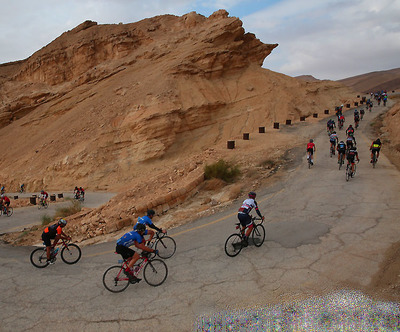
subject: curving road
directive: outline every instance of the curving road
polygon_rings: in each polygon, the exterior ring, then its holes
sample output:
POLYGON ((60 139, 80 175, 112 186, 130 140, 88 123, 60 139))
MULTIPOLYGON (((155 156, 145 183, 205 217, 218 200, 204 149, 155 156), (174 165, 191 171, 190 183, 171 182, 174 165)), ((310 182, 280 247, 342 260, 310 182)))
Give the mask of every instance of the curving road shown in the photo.
MULTIPOLYGON (((228 235, 234 231, 235 213, 239 202, 230 210, 172 230, 170 234, 176 239, 178 249, 174 257, 166 261, 170 272, 165 283, 155 289, 144 282, 130 286, 121 294, 112 294, 103 288, 102 275, 106 268, 116 263, 119 258, 113 253, 114 243, 105 243, 83 248, 83 257, 77 265, 68 266, 60 261, 44 269, 36 269, 29 262, 30 248, 15 248, 2 245, 0 252, 0 315, 2 331, 42 331, 51 328, 66 331, 182 331, 190 331, 197 317, 229 308, 287 302, 344 288, 363 289, 378 270, 386 249, 399 238, 398 217, 400 210, 400 173, 382 153, 375 170, 369 164, 369 151, 370 139, 364 136, 369 123, 381 107, 366 115, 356 133, 360 158, 356 176, 346 183, 344 169, 339 172, 336 160, 329 157, 329 141, 325 131, 325 119, 316 125, 298 124, 299 132, 315 132, 317 151, 315 166, 311 169, 307 168, 304 149, 291 151, 295 160, 281 181, 259 193, 259 204, 268 221, 265 225, 267 233, 266 241, 261 248, 247 247, 234 259, 225 255, 223 246, 228 235)), ((338 137, 345 138, 342 130, 338 137)))

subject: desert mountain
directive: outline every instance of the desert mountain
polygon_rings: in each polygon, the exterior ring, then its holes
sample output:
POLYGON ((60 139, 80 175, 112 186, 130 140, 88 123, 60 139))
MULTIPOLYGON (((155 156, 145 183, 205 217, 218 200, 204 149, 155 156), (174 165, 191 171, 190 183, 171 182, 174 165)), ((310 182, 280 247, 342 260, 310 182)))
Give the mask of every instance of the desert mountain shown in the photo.
POLYGON ((356 91, 367 93, 379 91, 384 90, 391 91, 400 89, 400 67, 395 69, 388 70, 382 71, 377 71, 343 79, 338 81, 350 87, 356 91))
POLYGON ((132 217, 151 207, 162 213, 185 200, 203 181, 203 165, 224 158, 233 160, 245 169, 256 167, 269 156, 273 158, 283 154, 291 139, 277 133, 256 137, 259 127, 271 128, 273 122, 298 121, 301 116, 309 117, 314 113, 353 101, 355 93, 340 83, 329 81, 307 82, 270 71, 261 67, 265 59, 278 44, 264 44, 252 34, 245 32, 239 19, 228 15, 227 11, 219 10, 207 18, 193 12, 180 17, 169 15, 159 16, 128 24, 102 25, 88 21, 63 34, 25 60, 0 65, 0 116, 2 143, 7 149, 0 158, 1 168, 0 183, 14 189, 21 183, 25 183, 29 192, 45 188, 49 190, 72 190, 76 184, 90 190, 107 190, 121 193, 101 209, 83 212, 75 218, 77 234, 82 234, 84 238, 111 232, 130 222, 132 217), (225 141, 241 137, 244 131, 252 134, 248 146, 227 151, 225 141))

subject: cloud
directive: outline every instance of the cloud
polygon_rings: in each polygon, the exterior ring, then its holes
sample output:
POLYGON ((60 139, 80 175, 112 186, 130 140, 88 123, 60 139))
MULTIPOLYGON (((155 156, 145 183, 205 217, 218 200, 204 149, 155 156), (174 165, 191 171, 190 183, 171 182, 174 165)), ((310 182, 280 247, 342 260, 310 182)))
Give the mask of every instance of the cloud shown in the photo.
POLYGON ((267 57, 263 65, 267 68, 293 76, 309 74, 321 79, 339 79, 372 71, 396 68, 400 66, 399 56, 394 55, 400 53, 400 2, 387 0, 375 1, 368 0, 348 1, 342 1, 332 0, 328 1, 310 0, 302 1, 284 0, 265 10, 243 18, 244 25, 247 31, 253 31, 264 43, 278 43, 279 47, 272 52, 276 53, 267 57))

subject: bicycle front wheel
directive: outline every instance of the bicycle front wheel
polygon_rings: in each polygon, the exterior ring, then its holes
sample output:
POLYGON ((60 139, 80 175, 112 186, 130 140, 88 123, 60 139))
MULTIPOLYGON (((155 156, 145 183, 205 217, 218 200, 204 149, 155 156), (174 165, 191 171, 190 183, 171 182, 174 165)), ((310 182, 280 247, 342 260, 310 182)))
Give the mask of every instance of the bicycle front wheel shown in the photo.
POLYGON ((44 268, 48 266, 49 264, 47 261, 47 257, 46 248, 38 248, 34 250, 33 250, 30 256, 30 260, 33 265, 38 268, 44 268))
POLYGON ((265 239, 265 229, 263 225, 259 224, 253 228, 252 235, 251 233, 253 243, 256 247, 260 247, 263 243, 265 239))
POLYGON ((153 259, 148 261, 144 269, 143 275, 146 282, 150 285, 155 287, 161 285, 166 279, 168 274, 168 270, 167 266, 162 260, 158 259, 153 259))
POLYGON ((155 245, 155 249, 158 250, 158 255, 160 258, 167 259, 173 256, 176 250, 176 243, 174 239, 169 236, 164 236, 157 241, 155 245))
POLYGON ((7 216, 10 217, 13 213, 13 208, 12 207, 8 207, 7 216))
POLYGON ((74 264, 78 262, 80 260, 81 256, 81 249, 75 244, 68 244, 70 245, 64 247, 61 252, 61 257, 64 262, 68 264, 74 264))
POLYGON ((108 268, 103 275, 103 284, 105 288, 111 292, 116 293, 124 291, 127 288, 129 284, 129 279, 123 272, 123 267, 121 266, 113 266, 109 268, 108 268))
POLYGON ((234 257, 238 255, 242 249, 242 238, 238 235, 240 234, 233 233, 235 234, 230 235, 226 241, 225 244, 225 253, 230 257, 234 257))

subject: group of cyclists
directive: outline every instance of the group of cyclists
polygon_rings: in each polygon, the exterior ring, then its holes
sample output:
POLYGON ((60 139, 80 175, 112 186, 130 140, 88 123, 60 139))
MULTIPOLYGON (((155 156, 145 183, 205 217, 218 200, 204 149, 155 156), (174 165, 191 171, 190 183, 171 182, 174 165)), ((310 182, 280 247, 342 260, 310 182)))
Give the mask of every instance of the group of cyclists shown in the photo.
MULTIPOLYGON (((359 158, 356 145, 357 145, 354 133, 356 128, 357 130, 360 119, 363 119, 365 112, 362 108, 359 112, 356 108, 354 111, 354 128, 351 123, 346 130, 346 141, 340 140, 335 130, 336 126, 335 122, 332 118, 327 121, 327 132, 329 137, 331 156, 334 155, 336 150, 338 153, 338 164, 346 157, 348 163, 351 167, 351 172, 354 173, 354 169, 355 161, 359 162, 359 158)), ((379 138, 375 139, 370 146, 371 156, 371 164, 373 161, 374 153, 378 160, 381 146, 381 142, 379 138)), ((316 147, 313 139, 310 139, 306 148, 308 160, 309 158, 312 165, 314 163, 313 156, 316 150, 316 147)), ((339 129, 342 128, 345 121, 344 115, 342 113, 343 105, 335 108, 339 129)), ((370 102, 371 108, 372 106, 372 102, 370 102)))
POLYGON ((85 194, 85 192, 83 188, 81 187, 78 188, 77 185, 74 189, 74 197, 75 199, 79 199, 84 200, 85 194))

